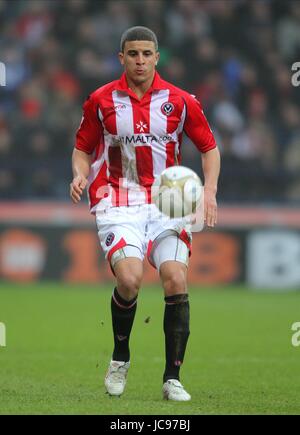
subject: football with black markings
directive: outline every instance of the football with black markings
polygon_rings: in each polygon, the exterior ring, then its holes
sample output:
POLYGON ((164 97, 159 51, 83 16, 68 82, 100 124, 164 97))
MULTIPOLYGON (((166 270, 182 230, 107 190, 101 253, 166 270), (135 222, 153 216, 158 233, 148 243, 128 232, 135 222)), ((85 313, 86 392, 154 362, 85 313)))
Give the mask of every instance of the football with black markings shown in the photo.
POLYGON ((193 214, 200 205, 203 188, 200 178, 194 171, 189 168, 182 166, 172 166, 164 170, 155 180, 152 187, 152 201, 158 208, 161 212, 173 218, 178 218, 193 214))

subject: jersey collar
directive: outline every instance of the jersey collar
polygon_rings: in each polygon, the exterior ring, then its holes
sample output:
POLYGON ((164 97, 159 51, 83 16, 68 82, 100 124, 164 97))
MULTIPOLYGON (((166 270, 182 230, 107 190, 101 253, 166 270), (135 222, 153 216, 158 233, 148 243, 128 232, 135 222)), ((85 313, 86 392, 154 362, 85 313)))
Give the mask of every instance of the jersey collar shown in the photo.
MULTIPOLYGON (((160 90, 165 89, 165 87, 163 81, 157 71, 156 70, 152 84, 147 92, 155 90, 160 90)), ((121 91, 130 92, 130 87, 129 89, 128 85, 125 72, 124 72, 121 77, 117 82, 116 89, 121 91)))

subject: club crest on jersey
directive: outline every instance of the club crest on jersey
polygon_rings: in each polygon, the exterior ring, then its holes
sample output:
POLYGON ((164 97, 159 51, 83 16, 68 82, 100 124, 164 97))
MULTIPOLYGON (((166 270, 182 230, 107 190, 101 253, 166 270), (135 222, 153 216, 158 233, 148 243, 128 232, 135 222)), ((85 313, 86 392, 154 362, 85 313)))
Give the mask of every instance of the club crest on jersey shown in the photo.
POLYGON ((112 233, 109 233, 107 237, 105 242, 106 246, 110 246, 112 243, 115 237, 114 233, 110 232, 112 233))
POLYGON ((162 104, 161 109, 162 113, 167 116, 168 116, 172 113, 174 109, 174 105, 173 104, 169 102, 166 102, 162 104))

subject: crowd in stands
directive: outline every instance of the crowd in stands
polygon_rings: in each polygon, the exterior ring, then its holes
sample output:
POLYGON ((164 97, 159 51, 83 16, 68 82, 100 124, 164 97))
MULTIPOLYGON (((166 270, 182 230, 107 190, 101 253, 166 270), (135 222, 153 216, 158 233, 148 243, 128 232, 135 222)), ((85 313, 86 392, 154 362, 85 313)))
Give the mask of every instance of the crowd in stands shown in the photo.
MULTIPOLYGON (((0 61, 6 65, 6 87, 0 87, 0 199, 68 200, 71 175, 70 161, 76 131, 80 122, 82 105, 87 95, 100 86, 119 77, 122 71, 117 56, 121 32, 134 25, 144 25, 155 31, 158 37, 161 56, 158 69, 163 78, 199 97, 216 137, 222 156, 222 170, 219 187, 219 201, 226 203, 272 203, 300 204, 300 88, 292 84, 292 65, 300 59, 300 2, 296 0, 59 0, 0 0, 0 61)), ((201 161, 197 149, 185 138, 182 147, 183 163, 199 172, 201 161)))

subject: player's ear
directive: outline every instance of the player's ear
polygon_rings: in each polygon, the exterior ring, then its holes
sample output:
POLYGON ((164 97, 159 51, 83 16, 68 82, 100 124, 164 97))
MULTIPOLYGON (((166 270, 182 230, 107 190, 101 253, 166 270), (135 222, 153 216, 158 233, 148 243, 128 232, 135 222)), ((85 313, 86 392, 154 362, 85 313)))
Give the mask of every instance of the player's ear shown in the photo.
POLYGON ((119 52, 118 57, 119 55, 119 60, 122 66, 123 64, 124 66, 124 53, 123 52, 119 52))
POLYGON ((156 52, 156 60, 155 65, 159 65, 158 64, 160 56, 160 53, 158 52, 156 52))

